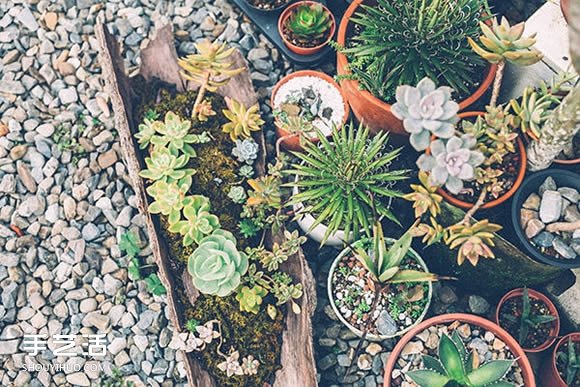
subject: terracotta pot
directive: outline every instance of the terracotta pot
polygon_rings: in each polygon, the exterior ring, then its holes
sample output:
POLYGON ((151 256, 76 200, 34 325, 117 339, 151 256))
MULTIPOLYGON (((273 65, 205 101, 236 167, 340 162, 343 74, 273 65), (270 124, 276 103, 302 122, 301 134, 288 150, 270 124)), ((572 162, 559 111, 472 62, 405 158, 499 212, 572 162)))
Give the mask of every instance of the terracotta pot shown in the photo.
POLYGON ((283 11, 278 20, 278 31, 285 45, 293 52, 300 55, 312 55, 322 50, 334 36, 336 29, 336 23, 335 18, 331 11, 324 5, 315 1, 300 1, 289 6, 283 11), (284 27, 287 20, 297 8, 308 4, 309 6, 318 5, 322 6, 325 12, 330 16, 331 22, 331 26, 327 37, 324 42, 314 47, 301 47, 294 44, 287 38, 284 32, 284 27))
POLYGON ((421 332, 432 326, 442 324, 449 324, 458 321, 462 323, 467 323, 475 325, 493 333, 498 338, 504 342, 513 355, 522 370, 522 374, 525 387, 536 387, 533 371, 528 359, 525 353, 514 338, 511 335, 496 324, 486 319, 475 315, 458 313, 454 314, 447 314, 433 317, 423 322, 405 334, 397 344, 388 358, 385 368, 384 387, 391 387, 391 378, 392 372, 401 352, 408 342, 421 332))
MULTIPOLYGON (((344 92, 334 80, 333 78, 326 74, 318 71, 308 70, 301 70, 288 74, 277 83, 273 89, 270 104, 273 110, 275 97, 280 87, 291 79, 298 77, 304 77, 309 76, 318 77, 329 83, 339 91, 342 97, 344 110, 344 116, 342 124, 346 124, 350 113, 350 109, 344 92)), ((302 147, 300 144, 300 137, 297 135, 289 137, 281 142, 281 144, 285 149, 293 151, 302 151, 302 147)), ((278 138, 289 136, 291 136, 291 133, 276 124, 276 133, 278 138)), ((315 143, 320 141, 315 137, 310 140, 315 143)))
MULTIPOLYGON (((577 159, 554 159, 553 163, 557 164, 564 165, 571 165, 580 164, 580 158, 575 158, 577 159)), ((523 135, 526 145, 530 143, 530 141, 538 141, 539 139, 538 137, 532 134, 529 134, 524 132, 523 135)))
MULTIPOLYGON (((352 332, 362 339, 363 331, 352 325, 343 317, 334 302, 332 279, 333 274, 338 264, 345 255, 349 253, 351 250, 348 246, 336 257, 330 268, 327 283, 328 295, 330 303, 334 312, 341 322, 352 332)), ((367 334, 366 339, 373 341, 380 341, 395 337, 401 336, 423 321, 427 313, 431 303, 433 292, 433 286, 431 282, 428 282, 428 291, 427 296, 428 300, 421 315, 417 319, 414 324, 390 336, 386 335, 381 335, 367 334)), ((425 272, 430 272, 422 257, 414 250, 411 248, 409 252, 425 272)), ((386 238, 387 242, 394 244, 395 240, 390 238, 386 238)), ((355 248, 366 241, 359 241, 354 244, 355 248)))
POLYGON ((570 4, 569 0, 560 0, 560 6, 564 17, 567 23, 570 24, 571 17, 570 12, 570 4))
POLYGON ((580 332, 574 332, 562 337, 554 347, 549 366, 542 367, 543 371, 541 377, 542 387, 567 387, 567 385, 564 381, 559 374, 556 364, 556 358, 559 348, 571 338, 574 343, 580 342, 580 332))
MULTIPOLYGON (((524 143, 519 136, 517 139, 517 150, 520 155, 520 166, 516 180, 513 185, 508 191, 498 198, 484 204, 480 209, 487 209, 495 207, 505 202, 514 195, 522 183, 526 172, 527 162, 527 156, 524 143)), ((473 207, 474 203, 465 202, 456 198, 442 188, 438 188, 437 193, 444 197, 447 202, 457 207, 464 209, 469 209, 473 207)), ((480 112, 465 112, 459 114, 460 119, 465 119, 484 115, 486 113, 480 112)))
MULTIPOLYGON (((553 323, 553 326, 550 332, 550 338, 543 344, 535 348, 523 348, 524 351, 528 353, 535 353, 544 351, 554 343, 560 331, 560 320, 558 312, 552 301, 548 297, 541 293, 532 289, 528 289, 529 298, 541 301, 548 307, 550 314, 556 318, 553 323)), ((510 291, 503 296, 499 302, 496 309, 495 320, 497 324, 501 326, 500 321, 500 312, 502 307, 507 300, 514 298, 523 298, 523 288, 519 288, 510 291)))
MULTIPOLYGON (((402 122, 393 115, 391 111, 391 105, 375 97, 368 91, 361 90, 358 81, 343 79, 340 83, 346 94, 350 105, 357 119, 370 127, 375 132, 385 129, 390 131, 396 134, 408 136, 408 133, 404 130, 402 122)), ((485 77, 478 89, 468 98, 459 102, 460 110, 463 110, 478 100, 486 91, 491 85, 494 79, 497 69, 497 65, 491 65, 487 68, 485 77)), ((366 2, 363 0, 354 0, 346 11, 343 17, 338 30, 337 40, 338 46, 345 46, 346 42, 349 23, 351 18, 361 3, 366 2)), ((349 75, 350 71, 347 70, 348 60, 346 56, 337 52, 337 73, 342 76, 349 75)))

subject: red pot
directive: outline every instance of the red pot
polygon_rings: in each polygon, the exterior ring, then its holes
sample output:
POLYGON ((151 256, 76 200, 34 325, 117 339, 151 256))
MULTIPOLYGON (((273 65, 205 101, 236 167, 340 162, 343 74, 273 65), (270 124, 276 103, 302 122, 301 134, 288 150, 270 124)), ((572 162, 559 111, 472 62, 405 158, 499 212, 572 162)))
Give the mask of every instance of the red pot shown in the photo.
POLYGON ((280 16, 278 22, 278 31, 285 45, 293 52, 300 55, 312 55, 322 50, 334 36, 336 28, 336 22, 334 16, 330 10, 324 5, 315 1, 300 1, 287 7, 280 16), (331 22, 330 31, 326 40, 320 45, 313 47, 301 47, 294 44, 288 40, 284 32, 284 27, 288 19, 297 8, 308 4, 309 6, 318 5, 322 6, 325 12, 330 16, 331 22))
MULTIPOLYGON (((333 78, 326 74, 318 71, 308 70, 301 70, 288 74, 275 85, 272 91, 272 95, 270 104, 273 109, 275 97, 280 87, 293 78, 303 76, 311 76, 318 77, 329 83, 339 91, 342 97, 345 114, 342 122, 344 125, 347 121, 350 113, 350 109, 344 92, 339 85, 335 82, 333 78)), ((281 144, 285 149, 293 151, 302 151, 302 147, 300 144, 300 137, 297 135, 290 137, 292 134, 278 125, 276 125, 276 133, 278 138, 289 137, 281 142, 281 144)), ((316 142, 320 141, 316 138, 311 138, 311 141, 316 142)))
POLYGON ((467 323, 475 325, 493 333, 497 337, 505 343, 507 347, 513 354, 522 371, 525 387, 536 387, 533 371, 528 359, 525 353, 517 342, 511 335, 496 324, 484 318, 474 315, 457 313, 455 314, 447 314, 433 317, 423 322, 406 333, 397 344, 388 358, 385 368, 384 387, 391 387, 391 378, 392 372, 401 352, 408 342, 425 329, 435 325, 451 323, 458 321, 462 323, 467 323))
POLYGON ((549 366, 542 367, 543 372, 541 376, 542 386, 545 387, 567 387, 566 383, 560 376, 558 370, 556 366, 556 356, 558 352, 559 348, 571 338, 574 343, 580 342, 580 331, 575 333, 571 333, 565 336, 559 340, 555 347, 554 347, 549 366))
MULTIPOLYGON (((525 176, 527 164, 527 158, 526 149, 523 141, 519 136, 516 140, 517 142, 518 152, 520 155, 520 166, 516 180, 513 186, 508 191, 498 198, 488 202, 481 206, 481 209, 487 209, 495 207, 503 203, 513 196, 523 182, 525 176)), ((469 209, 473 207, 475 203, 469 203, 461 200, 453 196, 441 187, 437 189, 437 193, 441 195, 447 202, 457 207, 464 209, 469 209)), ((460 119, 464 119, 482 116, 486 113, 483 112, 465 112, 459 114, 460 119)), ((429 154, 429 150, 427 150, 427 154, 429 154)))
MULTIPOLYGON (((375 133, 384 129, 388 130, 396 134, 408 136, 408 133, 404 130, 402 122, 393 115, 391 111, 391 105, 375 97, 368 91, 361 90, 358 81, 354 80, 343 79, 340 82, 348 98, 348 101, 357 119, 370 127, 375 133)), ((497 65, 489 65, 486 71, 486 75, 483 81, 479 87, 471 96, 464 100, 459 102, 460 110, 463 110, 478 100, 486 91, 491 85, 494 79, 497 69, 497 65)), ((345 46, 349 23, 351 18, 361 3, 370 3, 371 0, 354 0, 346 11, 343 17, 338 30, 337 42, 339 46, 345 46)), ((337 71, 339 75, 344 76, 349 75, 350 71, 347 69, 348 61, 347 57, 341 53, 337 53, 337 71)))
MULTIPOLYGON (((556 338, 559 334, 560 328, 560 318, 557 309, 549 298, 543 294, 532 289, 528 289, 529 298, 541 301, 548 307, 551 315, 557 317, 550 332, 550 338, 544 343, 538 347, 534 348, 523 348, 524 351, 528 353, 535 353, 543 351, 550 347, 555 342, 556 338)), ((497 306, 496 310, 495 319, 496 323, 501 326, 500 323, 500 311, 505 302, 510 299, 523 297, 523 288, 518 288, 511 291, 504 295, 497 306)))

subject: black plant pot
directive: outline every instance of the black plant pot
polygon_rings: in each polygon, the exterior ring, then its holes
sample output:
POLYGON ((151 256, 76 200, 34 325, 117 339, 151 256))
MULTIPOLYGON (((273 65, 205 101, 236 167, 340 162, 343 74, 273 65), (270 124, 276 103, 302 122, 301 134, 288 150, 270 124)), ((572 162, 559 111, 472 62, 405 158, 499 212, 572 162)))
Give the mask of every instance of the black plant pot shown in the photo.
POLYGON ((281 12, 282 10, 292 3, 296 1, 297 0, 290 0, 288 1, 284 4, 275 8, 270 9, 266 9, 255 6, 249 0, 245 0, 248 5, 249 6, 253 9, 259 12, 266 14, 270 13, 272 14, 281 12))
POLYGON ((570 260, 566 259, 560 259, 547 255, 543 254, 532 245, 526 236, 520 224, 520 213, 523 203, 532 192, 537 192, 540 185, 544 182, 547 177, 552 177, 558 187, 570 187, 580 191, 580 174, 565 170, 559 169, 547 169, 533 174, 526 178, 513 198, 511 209, 511 215, 513 227, 520 243, 529 256, 539 262, 563 269, 570 269, 580 267, 580 258, 570 260))

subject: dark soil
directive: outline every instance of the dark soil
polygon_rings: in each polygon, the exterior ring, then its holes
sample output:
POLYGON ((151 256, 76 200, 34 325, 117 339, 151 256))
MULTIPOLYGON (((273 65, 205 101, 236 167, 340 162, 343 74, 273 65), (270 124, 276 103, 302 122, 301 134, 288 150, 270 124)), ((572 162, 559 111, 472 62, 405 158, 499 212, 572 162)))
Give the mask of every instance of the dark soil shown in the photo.
MULTIPOLYGON (((561 378, 566 382, 567 355, 568 353, 568 343, 566 340, 559 349, 557 353, 556 360, 556 367, 561 378)), ((569 387, 580 387, 580 370, 576 375, 572 383, 567 386, 569 387)), ((574 342, 575 348, 576 356, 580 355, 580 342, 574 342)))
POLYGON ((539 8, 547 2, 544 0, 513 0, 509 1, 503 0, 489 0, 489 4, 492 10, 496 14, 506 16, 510 22, 511 25, 513 25, 526 20, 539 8))
POLYGON ((247 0, 248 3, 253 6, 264 10, 273 10, 283 6, 289 3, 291 1, 289 0, 247 0))
MULTIPOLYGON (((520 323, 519 319, 522 313, 523 297, 515 297, 507 300, 502 306, 500 310, 500 326, 505 329, 515 338, 519 341, 520 331, 520 323), (513 316, 517 318, 517 321, 512 321, 505 316, 513 316)), ((527 336, 523 342, 519 342, 522 347, 526 349, 534 349, 546 343, 550 338, 551 330, 555 325, 555 321, 544 324, 540 324, 537 328, 530 327, 527 336)), ((535 316, 546 315, 551 315, 550 311, 545 303, 540 300, 530 298, 531 314, 535 316)))
POLYGON ((300 37, 296 35, 285 25, 283 28, 283 33, 286 39, 291 43, 296 46, 303 48, 310 48, 317 47, 324 44, 328 38, 331 28, 327 29, 323 36, 319 38, 308 38, 300 37))

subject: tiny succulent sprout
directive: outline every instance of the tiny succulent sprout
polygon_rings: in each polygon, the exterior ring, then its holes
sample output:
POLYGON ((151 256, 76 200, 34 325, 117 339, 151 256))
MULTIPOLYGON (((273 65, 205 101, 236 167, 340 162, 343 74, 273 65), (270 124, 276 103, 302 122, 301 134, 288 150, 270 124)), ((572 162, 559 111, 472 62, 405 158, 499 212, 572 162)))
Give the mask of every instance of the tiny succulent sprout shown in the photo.
POLYGON ((442 201, 442 197, 436 193, 437 187, 433 185, 429 184, 429 176, 427 172, 421 170, 418 175, 421 184, 411 184, 410 187, 414 191, 403 196, 404 199, 413 202, 413 207, 415 211, 415 218, 421 218, 425 213, 429 212, 432 217, 436 217, 441 211, 440 204, 442 201))
POLYGON ((300 38, 318 39, 323 38, 332 25, 332 20, 321 4, 305 4, 297 7, 296 11, 287 19, 286 26, 293 34, 300 38))
POLYGON ((255 104, 247 109, 244 104, 226 96, 226 102, 228 109, 223 110, 223 115, 230 121, 222 126, 222 131, 230 135, 233 142, 239 138, 249 138, 252 131, 259 131, 264 122, 260 117, 259 105, 255 104))
POLYGON ((552 315, 534 314, 532 311, 528 288, 524 288, 522 296, 522 305, 521 314, 518 316, 507 314, 504 317, 508 320, 510 320, 515 323, 519 323, 519 327, 518 342, 523 346, 527 339, 528 338, 529 330, 538 328, 540 325, 550 323, 556 319, 556 317, 552 315))
POLYGON ((233 202, 238 204, 242 204, 246 201, 247 195, 243 187, 241 186, 234 186, 230 188, 228 195, 228 196, 233 202))
POLYGON ((242 252, 238 251, 236 246, 237 242, 233 235, 229 232, 224 230, 218 229, 213 232, 213 234, 202 239, 196 249, 188 259, 188 271, 192 276, 194 286, 202 293, 224 297, 232 293, 240 284, 242 276, 247 272, 248 266, 248 257, 242 252))
POLYGON ((145 118, 143 123, 140 124, 138 128, 138 133, 134 134, 136 139, 137 137, 140 149, 144 149, 148 147, 151 141, 151 139, 158 131, 159 126, 163 126, 162 122, 156 120, 156 118, 145 118))
POLYGON ((239 169, 238 174, 242 177, 246 179, 252 178, 254 174, 254 170, 252 166, 251 165, 243 164, 239 169))
POLYGON ((237 158, 239 162, 244 162, 250 165, 254 163, 253 162, 258 156, 259 146, 252 138, 248 138, 243 140, 235 140, 235 145, 232 151, 232 155, 237 158))
POLYGON ((429 184, 433 186, 444 186, 451 194, 459 194, 463 189, 463 182, 473 180, 475 176, 475 168, 482 164, 485 159, 484 155, 480 152, 473 149, 477 143, 474 137, 469 135, 464 135, 461 137, 454 136, 446 141, 439 139, 432 141, 430 148, 430 154, 422 154, 417 161, 417 165, 421 171, 429 172, 429 184))
POLYGON ((183 168, 187 165, 189 158, 188 154, 184 154, 177 156, 165 147, 156 147, 151 153, 150 157, 145 158, 147 169, 141 171, 139 175, 147 179, 155 181, 162 180, 170 182, 182 179, 195 173, 194 169, 183 168))
POLYGON ((446 334, 441 335, 438 347, 438 358, 426 354, 422 358, 424 369, 414 370, 405 373, 420 387, 443 387, 447 386, 470 387, 516 387, 513 383, 508 382, 503 379, 514 364, 514 360, 491 360, 475 368, 478 362, 474 358, 479 355, 473 352, 469 353, 466 348, 458 333, 455 330, 451 337, 446 334))
POLYGON ((194 113, 196 114, 198 119, 200 122, 204 122, 208 120, 210 116, 214 116, 217 114, 216 113, 212 108, 211 102, 209 100, 205 99, 196 106, 195 109, 196 109, 194 113))
POLYGON ((270 175, 266 175, 256 179, 251 179, 247 181, 252 189, 249 193, 249 197, 246 205, 252 206, 265 205, 272 208, 281 208, 282 200, 280 188, 280 179, 270 175))
POLYGON ((502 226, 490 222, 486 218, 473 224, 458 223, 448 228, 448 234, 445 243, 452 249, 459 248, 457 259, 460 266, 467 259, 474 266, 476 266, 480 258, 496 258, 491 248, 495 245, 493 241, 495 237, 494 233, 502 229, 502 226))
POLYGON ((178 221, 180 216, 180 211, 183 207, 183 202, 187 190, 185 184, 180 186, 175 182, 168 183, 162 180, 157 181, 146 189, 147 192, 155 201, 149 204, 148 211, 153 214, 161 214, 169 217, 169 223, 172 224, 178 221))
POLYGON ((258 285, 253 286, 255 287, 250 288, 247 286, 243 286, 238 292, 236 296, 236 300, 238 300, 240 304, 240 310, 251 313, 256 314, 259 312, 263 299, 267 294, 267 290, 258 285))
POLYGON ((425 76, 415 87, 407 85, 398 86, 396 92, 396 103, 391 108, 393 115, 403 121, 403 125, 406 131, 411 134, 409 143, 418 151, 422 151, 428 148, 431 136, 447 139, 453 136, 455 132, 455 126, 459 119, 457 115, 460 106, 451 99, 452 89, 446 86, 436 87, 435 82, 425 76))
POLYGON ((536 43, 535 34, 528 37, 522 37, 525 27, 524 21, 511 27, 506 17, 502 17, 501 21, 498 25, 497 19, 493 17, 491 28, 483 22, 479 22, 483 34, 478 38, 484 47, 479 46, 471 37, 468 37, 468 42, 474 51, 490 63, 498 63, 506 60, 517 65, 524 66, 531 65, 540 61, 543 57, 542 53, 531 47, 536 43))
POLYGON ((205 237, 220 227, 219 221, 218 217, 210 213, 210 202, 208 198, 200 195, 189 196, 184 199, 182 212, 185 218, 170 225, 169 232, 180 233, 183 237, 183 246, 189 246, 194 243, 198 243, 205 237))

